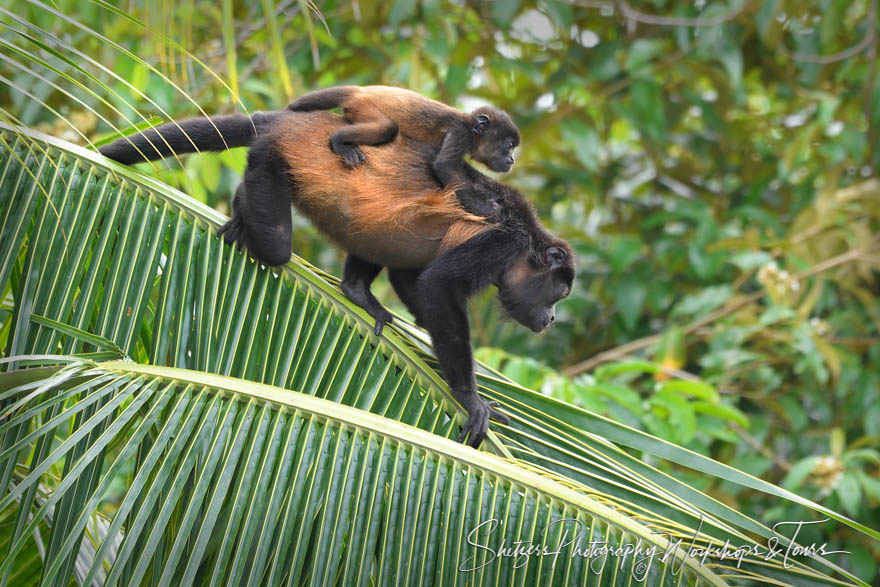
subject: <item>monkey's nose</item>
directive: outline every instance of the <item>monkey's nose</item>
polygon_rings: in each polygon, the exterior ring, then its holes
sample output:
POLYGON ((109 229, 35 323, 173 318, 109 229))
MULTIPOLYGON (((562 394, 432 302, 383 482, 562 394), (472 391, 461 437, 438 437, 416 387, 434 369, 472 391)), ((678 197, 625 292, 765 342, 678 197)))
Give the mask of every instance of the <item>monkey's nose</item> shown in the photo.
POLYGON ((512 167, 515 162, 515 161, 514 157, 508 157, 507 162, 508 165, 512 167))

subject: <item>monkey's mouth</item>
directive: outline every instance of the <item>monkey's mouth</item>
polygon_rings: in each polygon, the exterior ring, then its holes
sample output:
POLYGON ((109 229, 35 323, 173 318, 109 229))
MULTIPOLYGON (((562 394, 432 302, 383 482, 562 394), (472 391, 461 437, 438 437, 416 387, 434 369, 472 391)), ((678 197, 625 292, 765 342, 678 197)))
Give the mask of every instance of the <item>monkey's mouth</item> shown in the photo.
POLYGON ((496 172, 505 173, 509 171, 513 167, 515 160, 512 158, 506 158, 508 159, 492 161, 494 162, 489 166, 491 170, 496 172))
POLYGON ((513 319, 533 332, 539 334, 548 329, 553 322, 553 318, 547 317, 537 318, 531 317, 528 319, 517 319, 514 317, 513 319))
POLYGON ((499 298, 501 302, 503 320, 512 320, 536 333, 540 333, 547 329, 555 320, 555 312, 550 308, 536 308, 533 302, 529 303, 509 296, 510 291, 499 284, 499 298))
POLYGON ((548 329, 552 324, 554 320, 553 318, 548 318, 539 323, 537 323, 531 326, 531 330, 536 333, 541 333, 548 329))

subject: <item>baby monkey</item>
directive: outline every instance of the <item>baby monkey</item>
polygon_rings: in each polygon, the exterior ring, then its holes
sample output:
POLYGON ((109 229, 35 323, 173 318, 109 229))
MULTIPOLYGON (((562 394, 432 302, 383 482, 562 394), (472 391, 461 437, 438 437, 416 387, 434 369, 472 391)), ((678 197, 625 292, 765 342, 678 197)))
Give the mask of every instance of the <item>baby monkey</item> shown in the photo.
MULTIPOLYGON (((441 147, 433 163, 434 174, 443 186, 470 185, 464 173, 464 158, 467 154, 493 171, 508 172, 515 162, 513 151, 520 143, 519 132, 510 117, 502 110, 484 105, 469 114, 409 90, 386 86, 339 86, 309 93, 290 103, 286 109, 293 111, 328 110, 342 106, 344 119, 351 124, 331 134, 330 146, 347 167, 354 167, 366 161, 360 145, 374 146, 391 142, 399 133, 418 141, 441 147)), ((479 196, 472 188, 460 187, 455 194, 463 208, 472 214, 492 218, 499 209, 499 204, 479 196)))

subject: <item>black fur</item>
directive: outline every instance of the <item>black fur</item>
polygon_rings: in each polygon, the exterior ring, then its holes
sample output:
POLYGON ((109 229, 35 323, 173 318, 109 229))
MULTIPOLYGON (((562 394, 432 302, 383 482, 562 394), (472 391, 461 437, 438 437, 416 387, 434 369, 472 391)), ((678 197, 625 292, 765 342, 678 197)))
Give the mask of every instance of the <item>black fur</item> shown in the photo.
POLYGON ((452 185, 459 186, 456 190, 456 195, 463 208, 473 214, 486 217, 495 220, 499 207, 498 203, 491 199, 479 197, 469 184, 464 171, 464 156, 473 151, 475 140, 472 130, 467 122, 457 121, 449 126, 442 145, 436 157, 432 163, 432 168, 436 177, 443 186, 452 185))
MULTIPOLYGON (((514 189, 488 177, 462 161, 459 180, 479 200, 498 202, 497 221, 487 230, 442 255, 421 269, 391 269, 390 279, 394 289, 420 325, 428 329, 440 365, 454 396, 469 413, 459 439, 476 448, 487 435, 490 418, 506 424, 510 419, 496 408, 498 403, 482 400, 477 393, 466 301, 473 294, 493 284, 498 286, 500 302, 512 317, 534 330, 542 330, 552 322, 554 304, 569 293, 574 275, 574 261, 569 245, 544 230, 532 206, 514 189), (509 278, 513 266, 528 267, 525 277, 509 278)), ((271 140, 254 140, 258 132, 281 113, 260 113, 245 125, 241 117, 217 117, 212 119, 230 147, 251 144, 244 180, 235 193, 232 217, 219 231, 227 242, 244 244, 253 256, 271 266, 288 262, 291 250, 290 194, 296 191, 295 179, 276 145, 271 140)), ((175 124, 163 125, 130 141, 148 148, 142 155, 127 139, 106 146, 108 156, 124 161, 139 161, 142 156, 156 160, 165 151, 155 142, 161 135, 179 152, 220 149, 217 132, 204 118, 179 123, 196 145, 184 138, 175 124)), ((349 251, 343 278, 343 292, 375 318, 377 335, 392 318, 370 291, 370 285, 382 266, 364 259, 358 251, 349 251)), ((415 151, 412 174, 429 173, 440 149, 410 140, 406 147, 415 151)))
POLYGON ((351 95, 352 91, 352 86, 339 86, 311 92, 293 101, 287 106, 287 110, 298 112, 320 110, 330 110, 341 106, 343 101, 351 95))
POLYGON ((393 317, 381 304, 371 292, 370 286, 374 279, 382 271, 382 266, 367 261, 353 254, 349 254, 345 261, 341 286, 344 294, 351 300, 366 310, 375 321, 374 334, 380 335, 385 324, 391 322, 393 317))
POLYGON ((514 163, 513 149, 520 144, 520 135, 514 123, 506 113, 498 109, 490 107, 482 107, 448 126, 444 140, 432 166, 435 175, 442 185, 460 185, 456 192, 457 197, 464 208, 469 212, 495 220, 499 209, 499 203, 495 200, 479 196, 469 185, 465 168, 464 156, 469 155, 493 171, 508 172, 514 163))
MULTIPOLYGON (((570 246, 543 229, 534 209, 519 192, 484 175, 465 163, 462 169, 467 186, 478 199, 498 202, 497 222, 491 228, 437 258, 421 270, 395 269, 389 270, 389 278, 396 293, 414 316, 418 324, 428 330, 439 363, 454 396, 469 413, 458 440, 478 447, 487 434, 490 418, 508 424, 508 417, 496 409, 498 403, 482 400, 477 393, 466 299, 489 285, 498 285, 500 302, 510 316, 538 332, 553 323, 555 303, 569 294, 574 276, 574 260, 570 246), (530 266, 529 279, 517 284, 507 284, 504 277, 514 263, 525 260, 530 266)), ((353 300, 375 316, 377 300, 365 301, 370 284, 378 273, 377 264, 362 272, 350 271, 347 260, 345 286, 358 292, 353 300)), ((411 142, 410 146, 418 151, 425 165, 434 160, 436 148, 411 142)))
POLYGON ((389 269, 388 276, 394 290, 398 297, 404 304, 414 317, 417 325, 426 328, 424 319, 418 301, 417 282, 422 270, 420 269, 389 269))
POLYGON ((291 254, 292 226, 290 194, 295 187, 287 172, 288 166, 282 157, 268 142, 256 142, 249 152, 243 182, 236 191, 232 205, 233 211, 231 219, 218 230, 228 244, 244 244, 254 257, 270 266, 283 265, 289 261, 291 254))
POLYGON ((229 115, 206 118, 194 118, 176 122, 166 123, 139 133, 118 139, 98 149, 106 157, 127 165, 164 158, 173 155, 204 151, 222 151, 232 148, 250 145, 261 127, 274 119, 275 113, 255 113, 253 117, 241 115, 229 115))

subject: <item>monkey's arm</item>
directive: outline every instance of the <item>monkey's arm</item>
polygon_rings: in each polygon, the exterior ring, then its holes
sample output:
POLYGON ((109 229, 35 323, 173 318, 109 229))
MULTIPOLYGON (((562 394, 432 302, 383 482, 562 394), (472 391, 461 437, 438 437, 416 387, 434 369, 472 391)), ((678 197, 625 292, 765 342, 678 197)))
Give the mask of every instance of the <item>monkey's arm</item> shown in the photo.
POLYGON ((459 122, 455 122, 449 125, 440 149, 432 164, 435 175, 444 187, 451 184, 461 184, 466 182, 463 165, 464 156, 472 149, 472 130, 464 124, 459 122))
POLYGON ((470 186, 470 180, 466 177, 464 169, 464 157, 471 150, 473 138, 472 131, 467 125, 456 122, 450 125, 440 149, 432 165, 435 175, 443 186, 455 185, 457 198, 462 206, 467 212, 488 218, 496 215, 500 206, 495 202, 479 196, 470 186))
POLYGON ((459 440, 477 448, 487 434, 490 418, 507 425, 510 419, 496 408, 498 402, 489 402, 478 397, 466 304, 468 297, 498 280, 501 274, 514 259, 522 257, 528 246, 528 236, 516 232, 493 229, 480 234, 442 255, 430 264, 419 277, 417 282, 418 314, 431 336, 433 348, 454 397, 468 411, 468 419, 463 427, 459 440))

